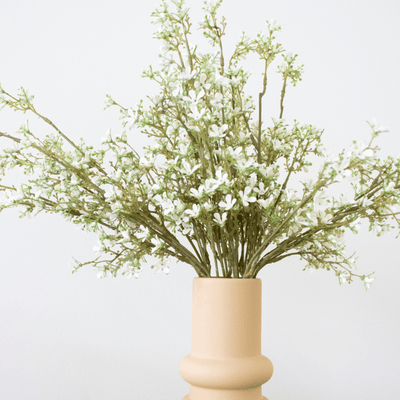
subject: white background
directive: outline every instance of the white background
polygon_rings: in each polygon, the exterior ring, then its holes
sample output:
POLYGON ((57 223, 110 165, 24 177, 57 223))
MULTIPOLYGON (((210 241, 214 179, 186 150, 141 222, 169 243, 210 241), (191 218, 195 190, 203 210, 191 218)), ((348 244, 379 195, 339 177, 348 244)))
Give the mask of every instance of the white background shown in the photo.
MULTIPOLYGON (((99 280, 89 266, 72 275, 68 264, 73 256, 82 262, 93 259, 96 236, 79 230, 57 215, 40 214, 34 219, 19 219, 17 210, 6 209, 0 216, 0 398, 6 400, 179 400, 189 392, 189 385, 179 376, 179 362, 191 349, 191 311, 192 281, 196 274, 190 266, 173 263, 168 277, 163 272, 156 276, 147 264, 139 279, 121 277, 99 280)), ((265 267, 259 275, 263 286, 263 320, 262 351, 274 364, 274 376, 263 388, 263 394, 271 400, 392 400, 400 398, 399 240, 394 239, 398 230, 378 238, 368 231, 368 224, 364 222, 359 235, 347 235, 348 255, 357 250, 359 275, 375 272, 377 278, 368 293, 359 280, 340 286, 332 271, 302 272, 304 263, 295 258, 265 267)), ((0 82, 7 91, 15 94, 21 85, 35 95, 36 109, 49 118, 74 140, 83 137, 97 148, 108 127, 117 135, 121 130, 118 109, 103 110, 106 92, 124 106, 133 106, 141 99, 157 93, 157 84, 139 76, 151 64, 157 69, 160 43, 151 37, 158 28, 150 23, 150 14, 159 4, 159 0, 139 0, 90 1, 0 0, 0 82)), ((218 15, 226 17, 228 23, 224 45, 225 55, 230 55, 242 31, 252 37, 266 29, 265 20, 275 18, 283 30, 276 37, 286 50, 299 54, 298 62, 306 64, 304 78, 297 87, 288 89, 285 112, 287 122, 292 123, 294 118, 324 128, 323 144, 337 154, 354 140, 370 140, 370 129, 366 122, 374 117, 391 131, 378 138, 381 154, 399 156, 400 144, 399 96, 400 26, 398 22, 400 7, 397 0, 346 0, 328 1, 306 0, 225 0, 218 15)), ((33 116, 4 110, 0 114, 0 131, 13 134, 27 118, 39 137, 50 131, 33 116)), ((278 114, 279 87, 274 63, 264 103, 265 117, 278 114)), ((252 72, 247 92, 257 98, 262 82, 262 62, 253 55, 248 57, 245 67, 252 72)), ((212 50, 196 28, 203 14, 201 1, 188 0, 194 34, 190 40, 200 45, 204 52, 212 50)), ((130 139, 137 149, 148 143, 144 135, 132 130, 130 139)), ((3 183, 21 182, 21 175, 13 171, 3 183)), ((334 191, 338 196, 343 189, 338 184, 334 191)), ((0 147, 10 146, 2 138, 0 147)))

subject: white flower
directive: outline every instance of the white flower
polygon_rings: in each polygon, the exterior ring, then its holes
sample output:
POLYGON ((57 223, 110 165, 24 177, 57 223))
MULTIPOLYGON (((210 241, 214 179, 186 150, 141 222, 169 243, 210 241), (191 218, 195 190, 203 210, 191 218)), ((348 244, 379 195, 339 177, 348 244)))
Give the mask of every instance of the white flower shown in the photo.
POLYGON ((184 80, 188 80, 192 78, 196 73, 196 72, 194 69, 192 73, 190 73, 190 69, 188 68, 186 68, 186 69, 182 71, 179 77, 180 79, 184 80))
POLYGON ((341 271, 338 276, 339 278, 339 280, 340 284, 344 283, 349 276, 350 276, 349 272, 345 271, 341 271))
POLYGON ((196 89, 201 86, 208 90, 211 86, 211 84, 205 84, 206 78, 207 80, 207 75, 203 73, 200 77, 200 81, 196 81, 194 85, 196 89))
POLYGON ((228 86, 230 81, 230 80, 219 73, 218 69, 216 69, 215 72, 215 76, 214 81, 215 79, 215 84, 226 86, 228 86))
POLYGON ((181 172, 189 176, 191 176, 199 167, 200 169, 200 165, 196 165, 193 167, 185 160, 182 162, 183 168, 176 168, 181 172))
POLYGON ((199 213, 200 215, 200 210, 201 210, 199 205, 193 203, 192 210, 189 209, 185 210, 186 215, 190 216, 188 217, 184 217, 184 221, 186 222, 189 221, 189 217, 194 218, 198 217, 199 213))
POLYGON ((214 221, 218 223, 221 227, 223 226, 227 218, 227 214, 228 213, 224 212, 221 218, 221 214, 217 213, 214 213, 214 221))
POLYGON ((156 247, 153 247, 151 252, 153 253, 157 251, 161 248, 162 244, 162 242, 157 238, 152 238, 151 241, 155 246, 156 247))
POLYGON ((269 22, 269 29, 272 30, 276 30, 280 29, 281 26, 277 24, 275 19, 271 19, 269 22))
POLYGON ((252 173, 250 176, 250 178, 248 182, 249 185, 252 190, 257 182, 257 177, 256 173, 252 173))
POLYGON ((194 90, 190 90, 189 92, 189 96, 184 96, 183 99, 184 100, 194 105, 197 105, 201 97, 203 97, 205 93, 204 92, 202 89, 197 95, 196 92, 194 90))
POLYGON ((103 271, 99 271, 97 274, 97 278, 100 279, 105 278, 107 275, 107 271, 105 270, 101 270, 103 271))
POLYGON ((126 267, 125 277, 129 278, 133 275, 137 280, 139 277, 139 275, 140 269, 135 267, 134 268, 126 267))
POLYGON ((289 237, 293 235, 294 234, 299 231, 299 228, 295 225, 291 225, 289 228, 287 236, 289 237))
POLYGON ((214 107, 220 107, 222 106, 221 102, 223 98, 223 95, 221 93, 217 92, 214 97, 210 102, 214 107))
POLYGON ((312 223, 313 225, 317 225, 318 223, 317 213, 315 210, 313 211, 312 212, 307 214, 307 216, 312 223))
POLYGON ((221 184, 225 184, 227 185, 230 183, 228 179, 228 174, 226 173, 222 173, 222 167, 220 166, 216 172, 216 174, 217 180, 213 180, 216 182, 218 182, 219 185, 218 186, 221 184))
POLYGON ((184 221, 182 224, 183 228, 184 228, 182 232, 184 235, 191 234, 191 236, 194 232, 193 229, 193 225, 191 223, 187 222, 184 221))
POLYGON ((296 200, 299 198, 296 196, 296 192, 292 189, 286 189, 287 199, 289 201, 296 200))
POLYGON ((391 181, 387 186, 385 189, 385 191, 389 191, 393 190, 395 186, 395 182, 391 181))
POLYGON ((247 98, 246 98, 244 102, 243 109, 242 107, 243 112, 248 112, 253 111, 254 107, 254 103, 253 99, 247 98))
POLYGON ((253 202, 257 201, 256 197, 249 197, 250 191, 251 193, 251 188, 248 186, 247 186, 244 191, 240 191, 239 194, 241 198, 242 202, 245 207, 249 205, 249 202, 253 203, 253 202))
POLYGON ((130 130, 136 125, 137 125, 135 121, 136 121, 136 117, 135 112, 131 107, 128 111, 128 117, 126 118, 127 124, 126 122, 125 128, 129 129, 130 130))
POLYGON ((366 288, 367 291, 369 289, 372 283, 375 279, 376 278, 372 277, 366 276, 365 278, 364 276, 363 282, 364 280, 364 284, 366 288))
POLYGON ((351 200, 347 197, 349 196, 345 195, 341 194, 341 196, 339 200, 338 201, 338 205, 341 206, 351 203, 351 200))
POLYGON ((205 188, 204 185, 200 185, 202 186, 199 186, 198 190, 194 188, 191 188, 190 191, 194 197, 199 198, 201 197, 203 193, 205 188))
POLYGON ((156 157, 154 165, 157 170, 157 171, 161 172, 167 170, 168 168, 167 160, 165 156, 161 154, 158 154, 156 157))
POLYGON ((253 188, 253 190, 261 196, 265 194, 268 189, 266 188, 265 187, 263 182, 260 182, 259 184, 259 188, 253 188))
POLYGON ((240 159, 244 157, 243 150, 241 147, 238 147, 234 150, 230 145, 227 149, 227 152, 235 159, 240 159))
MULTIPOLYGON (((351 269, 355 270, 357 268, 356 263, 356 258, 352 257, 349 260, 348 258, 349 265, 351 269)), ((341 238, 341 242, 343 242, 344 238, 341 238)))
POLYGON ((228 132, 224 133, 228 128, 228 126, 229 125, 225 124, 220 127, 216 126, 218 125, 213 124, 210 128, 209 136, 211 137, 218 138, 222 138, 226 136, 228 132))
POLYGON ((241 173, 243 172, 248 168, 254 165, 252 164, 254 163, 252 159, 250 159, 247 161, 244 159, 238 159, 237 161, 237 165, 239 170, 241 173))
POLYGON ((146 240, 149 234, 149 229, 146 227, 141 226, 142 230, 141 232, 136 233, 136 236, 139 240, 140 238, 142 242, 146 240))
POLYGON ((256 154, 256 150, 255 150, 254 146, 248 146, 250 147, 246 147, 245 150, 247 156, 254 156, 256 154))
POLYGON ((275 150, 284 150, 285 148, 284 144, 279 140, 275 139, 276 140, 272 140, 272 143, 275 150))
POLYGON ((324 214, 320 214, 321 220, 321 221, 323 224, 327 224, 329 223, 331 218, 332 218, 332 215, 330 214, 325 214, 324 210, 322 213, 324 214))
POLYGON ((201 109, 200 113, 197 108, 194 106, 195 107, 191 107, 191 113, 189 115, 195 120, 200 120, 205 113, 205 109, 201 109))
POLYGON ((208 201, 204 203, 203 206, 206 210, 207 211, 209 211, 213 209, 214 207, 214 205, 213 205, 208 201))
POLYGON ((225 209, 225 211, 229 210, 233 207, 237 200, 235 199, 232 200, 232 198, 231 194, 228 194, 225 198, 225 202, 223 201, 222 200, 219 204, 219 206, 225 209))
POLYGON ((326 198, 325 200, 322 196, 326 195, 323 189, 322 191, 316 194, 314 198, 314 208, 316 211, 323 210, 323 208, 327 203, 326 198))
POLYGON ((104 249, 103 245, 98 240, 98 245, 93 246, 93 251, 94 251, 96 255, 100 254, 104 249))
POLYGON ((375 154, 374 153, 372 149, 367 149, 367 144, 364 142, 366 141, 361 141, 359 144, 354 147, 353 145, 353 154, 361 159, 363 159, 366 157, 371 157, 375 154))
POLYGON ((182 94, 182 86, 180 82, 178 81, 174 82, 171 82, 169 85, 172 90, 172 95, 176 97, 181 96, 182 94))
POLYGON ((361 225, 361 218, 359 217, 354 221, 349 224, 350 229, 351 228, 354 228, 357 232, 358 230, 361 225))
POLYGON ((108 129, 106 133, 106 137, 102 137, 101 140, 102 143, 110 142, 112 141, 111 130, 112 129, 108 129))
POLYGON ((123 230, 122 235, 124 239, 124 243, 126 241, 130 241, 130 239, 131 239, 128 231, 124 231, 123 230))
POLYGON ((263 199, 258 199, 257 201, 263 208, 267 208, 271 203, 273 199, 272 197, 269 198, 265 200, 263 199))
POLYGON ((376 119, 377 118, 373 118, 372 120, 372 124, 371 124, 374 131, 375 132, 389 132, 389 128, 387 127, 379 126, 379 124, 376 119))
POLYGON ((337 172, 336 181, 341 181, 344 177, 348 177, 351 176, 351 172, 349 169, 345 169, 350 165, 350 159, 346 158, 348 159, 343 159, 341 163, 340 164, 337 162, 333 165, 333 169, 337 172))
POLYGON ((220 183, 219 181, 212 179, 206 179, 205 184, 205 192, 209 194, 213 192, 218 186, 219 188, 220 183))
POLYGON ((313 186, 313 182, 312 179, 306 179, 306 182, 305 180, 304 184, 306 188, 306 189, 310 190, 313 186))
POLYGON ((382 231, 382 226, 378 224, 374 224, 372 227, 372 229, 373 233, 377 235, 378 237, 382 231))
POLYGON ((154 273, 156 274, 160 272, 162 269, 167 275, 169 272, 169 268, 167 265, 170 261, 169 259, 163 260, 158 259, 155 264, 154 267, 155 265, 154 273))
POLYGON ((274 168, 270 166, 266 168, 262 166, 259 169, 262 174, 267 177, 273 177, 275 173, 275 172, 274 168))
POLYGON ((369 199, 365 196, 362 201, 359 202, 359 204, 363 207, 367 207, 372 204, 373 204, 373 201, 369 199))

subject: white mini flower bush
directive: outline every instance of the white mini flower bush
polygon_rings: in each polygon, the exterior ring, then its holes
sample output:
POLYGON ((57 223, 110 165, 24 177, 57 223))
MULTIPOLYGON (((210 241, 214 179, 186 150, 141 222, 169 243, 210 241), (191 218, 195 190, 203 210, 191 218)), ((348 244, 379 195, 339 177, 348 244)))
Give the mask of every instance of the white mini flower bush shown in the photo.
POLYGON ((144 110, 143 99, 135 107, 125 108, 107 95, 106 107, 119 107, 124 130, 118 137, 109 132, 101 139, 102 147, 97 151, 82 140, 77 145, 34 108, 32 97, 23 87, 15 97, 0 87, 2 107, 34 114, 53 128, 53 133, 43 138, 33 133, 27 123, 19 129, 15 136, 1 131, 0 136, 12 143, 0 153, 0 173, 4 176, 7 170, 19 167, 30 179, 19 187, 0 185, 3 194, 0 210, 12 207, 22 208, 22 216, 35 215, 42 211, 60 214, 85 230, 98 233, 99 243, 94 248, 97 258, 89 262, 74 261, 73 271, 88 263, 97 269, 99 277, 116 276, 119 269, 124 275, 137 277, 147 256, 156 256, 155 271, 169 272, 168 263, 172 257, 193 267, 199 277, 210 277, 214 268, 216 278, 255 278, 263 267, 291 256, 298 256, 306 262, 305 268, 333 270, 340 284, 357 276, 369 289, 374 277, 355 274, 355 257, 345 255, 344 233, 348 230, 356 234, 362 218, 369 220, 369 228, 378 236, 392 228, 388 220, 398 221, 400 159, 380 159, 372 143, 384 129, 373 122, 370 142, 353 143, 352 148, 338 155, 327 154, 321 143, 322 130, 308 124, 286 123, 283 118, 285 93, 289 84, 297 85, 304 67, 295 65, 297 55, 287 54, 274 37, 280 28, 275 21, 267 22, 267 32, 250 39, 243 33, 231 57, 225 58, 222 41, 226 26, 225 18, 218 24, 216 13, 223 0, 204 4, 205 17, 199 27, 216 51, 202 54, 189 40, 191 22, 183 0, 171 0, 175 7, 173 12, 165 1, 152 15, 159 29, 153 36, 161 41, 161 70, 156 71, 150 66, 142 75, 160 84, 160 94, 150 98, 152 105, 144 110), (279 102, 280 112, 268 127, 262 125, 262 99, 266 91, 268 69, 279 54, 283 61, 276 71, 282 76, 282 88, 279 102), (264 77, 257 104, 243 91, 249 75, 239 64, 250 53, 256 53, 263 63, 264 77), (318 175, 304 179, 302 192, 290 189, 289 185, 299 172, 309 172, 311 155, 323 158, 318 175), (326 195, 329 185, 350 180, 355 193, 351 199, 342 196, 338 199, 326 195), (138 130, 154 140, 155 144, 146 148, 145 156, 140 157, 130 143, 134 135, 133 130, 138 130), (113 156, 112 163, 104 163, 107 152, 113 156), (182 237, 186 238, 190 247, 183 244, 182 237))

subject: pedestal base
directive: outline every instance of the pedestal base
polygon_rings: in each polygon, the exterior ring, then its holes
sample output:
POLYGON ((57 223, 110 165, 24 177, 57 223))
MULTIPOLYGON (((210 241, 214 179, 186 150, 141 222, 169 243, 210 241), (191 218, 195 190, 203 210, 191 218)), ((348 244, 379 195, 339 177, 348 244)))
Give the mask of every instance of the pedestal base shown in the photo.
POLYGON ((229 390, 227 389, 223 390, 202 388, 191 385, 190 390, 190 394, 186 395, 182 400, 269 400, 263 396, 261 391, 261 387, 254 388, 250 389, 238 390, 229 390))

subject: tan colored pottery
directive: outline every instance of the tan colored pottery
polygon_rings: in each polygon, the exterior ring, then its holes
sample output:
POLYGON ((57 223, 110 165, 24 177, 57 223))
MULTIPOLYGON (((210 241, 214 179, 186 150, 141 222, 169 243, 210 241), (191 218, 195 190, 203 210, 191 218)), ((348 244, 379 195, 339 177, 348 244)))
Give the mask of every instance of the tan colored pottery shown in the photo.
POLYGON ((192 323, 192 352, 184 357, 180 363, 180 373, 183 379, 190 384, 190 393, 182 400, 267 400, 262 394, 261 386, 271 378, 273 371, 271 360, 261 354, 261 279, 203 278, 196 277, 193 282, 192 323))

